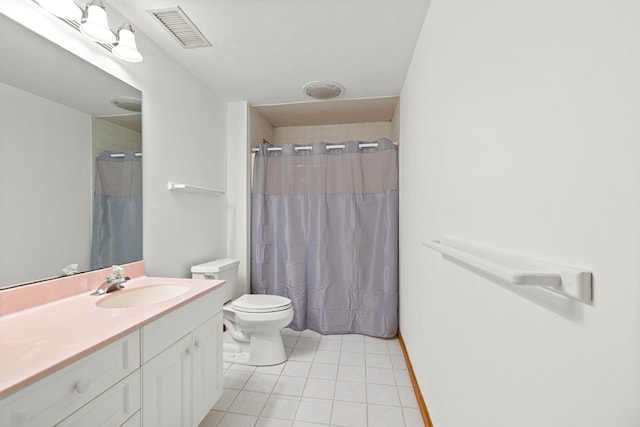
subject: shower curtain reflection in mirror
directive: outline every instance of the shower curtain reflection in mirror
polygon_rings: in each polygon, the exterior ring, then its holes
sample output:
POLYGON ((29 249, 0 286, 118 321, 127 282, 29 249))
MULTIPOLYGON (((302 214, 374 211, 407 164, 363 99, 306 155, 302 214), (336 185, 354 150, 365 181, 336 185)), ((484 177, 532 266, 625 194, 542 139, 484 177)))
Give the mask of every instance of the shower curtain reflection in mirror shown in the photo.
POLYGON ((97 158, 95 170, 95 185, 93 207, 92 243, 91 256, 91 268, 95 269, 142 260, 142 157, 136 157, 132 151, 125 152, 123 157, 112 157, 111 152, 105 150, 97 158))
POLYGON ((344 149, 327 149, 326 143, 314 143, 311 150, 296 150, 296 145, 284 144, 281 151, 268 150, 266 145, 261 146, 255 157, 252 196, 252 245, 251 292, 281 295, 292 299, 294 318, 290 327, 297 330, 308 328, 324 334, 356 333, 379 337, 393 337, 398 329, 398 177, 397 148, 388 139, 379 139, 377 147, 361 148, 356 141, 344 142, 344 149))

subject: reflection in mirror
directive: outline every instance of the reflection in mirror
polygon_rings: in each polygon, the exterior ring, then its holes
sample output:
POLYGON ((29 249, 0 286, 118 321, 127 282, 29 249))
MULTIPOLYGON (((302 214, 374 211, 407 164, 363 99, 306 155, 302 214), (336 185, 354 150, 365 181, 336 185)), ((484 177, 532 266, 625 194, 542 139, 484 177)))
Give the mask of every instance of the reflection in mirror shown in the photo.
POLYGON ((61 276, 66 266, 77 264, 77 272, 138 260, 142 258, 141 189, 141 113, 129 110, 141 99, 141 92, 0 14, 0 55, 3 64, 0 68, 0 288, 61 276), (111 103, 113 97, 123 97, 126 110, 111 103))

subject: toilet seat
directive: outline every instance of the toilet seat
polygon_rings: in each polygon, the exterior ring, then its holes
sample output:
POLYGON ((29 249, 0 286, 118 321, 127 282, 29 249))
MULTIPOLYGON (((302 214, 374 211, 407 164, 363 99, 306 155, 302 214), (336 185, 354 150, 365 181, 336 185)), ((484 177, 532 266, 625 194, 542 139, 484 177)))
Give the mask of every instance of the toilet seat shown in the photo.
POLYGON ((276 295, 258 294, 246 294, 233 301, 231 305, 233 309, 239 312, 254 313, 266 313, 286 310, 291 308, 291 300, 285 297, 276 295))

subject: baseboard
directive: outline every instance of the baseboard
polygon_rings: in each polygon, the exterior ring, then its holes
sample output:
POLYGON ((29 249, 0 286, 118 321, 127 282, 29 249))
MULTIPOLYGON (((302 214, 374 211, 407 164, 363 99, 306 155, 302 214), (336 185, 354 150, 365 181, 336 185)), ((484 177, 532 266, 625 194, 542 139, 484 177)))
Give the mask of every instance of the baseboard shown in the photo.
POLYGON ((426 427, 433 427, 433 425, 423 397, 415 376, 415 375, 407 350, 400 331, 398 331, 398 337, 400 345, 402 349, 410 378, 414 391, 418 404, 419 409, 426 427))

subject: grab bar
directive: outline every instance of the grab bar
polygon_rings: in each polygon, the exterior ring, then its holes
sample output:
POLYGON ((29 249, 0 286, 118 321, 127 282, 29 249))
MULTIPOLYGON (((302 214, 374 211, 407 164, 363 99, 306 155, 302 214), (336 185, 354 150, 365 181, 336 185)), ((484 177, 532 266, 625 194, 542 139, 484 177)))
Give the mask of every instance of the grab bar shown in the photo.
POLYGON ((459 262, 464 266, 517 286, 537 286, 585 302, 592 302, 592 274, 588 271, 571 267, 561 266, 551 262, 532 258, 522 255, 485 247, 456 239, 450 238, 446 240, 430 240, 421 244, 426 247, 437 251, 450 258, 459 262))

